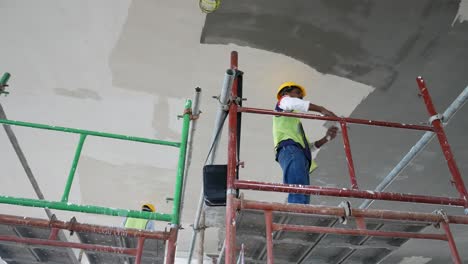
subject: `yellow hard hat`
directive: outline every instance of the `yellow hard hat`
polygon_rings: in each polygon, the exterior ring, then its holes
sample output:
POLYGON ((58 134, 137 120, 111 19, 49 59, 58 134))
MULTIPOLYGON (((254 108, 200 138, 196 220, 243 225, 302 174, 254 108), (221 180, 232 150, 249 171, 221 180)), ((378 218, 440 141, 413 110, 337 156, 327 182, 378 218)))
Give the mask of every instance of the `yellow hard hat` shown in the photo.
POLYGON ((285 82, 278 88, 277 95, 277 99, 280 100, 281 98, 280 93, 284 88, 291 87, 296 87, 300 89, 304 98, 306 95, 306 91, 303 86, 300 85, 294 82, 285 82))
POLYGON ((150 203, 146 203, 142 205, 142 210, 144 207, 148 207, 151 211, 151 212, 155 212, 156 210, 154 205, 150 203))

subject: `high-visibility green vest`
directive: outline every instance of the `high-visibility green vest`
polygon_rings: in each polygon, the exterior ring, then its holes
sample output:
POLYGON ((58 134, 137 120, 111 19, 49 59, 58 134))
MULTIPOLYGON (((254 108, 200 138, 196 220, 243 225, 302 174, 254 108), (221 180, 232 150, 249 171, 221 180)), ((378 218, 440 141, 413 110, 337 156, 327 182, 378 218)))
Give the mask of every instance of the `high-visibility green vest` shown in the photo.
MULTIPOLYGON (((308 140, 304 133, 302 129, 302 125, 300 119, 300 118, 293 117, 279 116, 273 116, 273 137, 275 149, 276 149, 279 143, 284 140, 290 139, 299 144, 304 148, 306 148, 306 144, 308 144, 308 140)), ((316 163, 312 158, 309 173, 318 168, 316 163)))
POLYGON ((127 218, 126 222, 125 223, 125 228, 130 228, 139 229, 143 230, 146 229, 146 224, 147 226, 148 221, 147 219, 131 218, 127 218))
POLYGON ((277 116, 273 116, 273 137, 275 149, 280 142, 284 140, 291 139, 296 142, 300 144, 304 149, 307 142, 304 142, 302 135, 300 118, 293 117, 277 116))

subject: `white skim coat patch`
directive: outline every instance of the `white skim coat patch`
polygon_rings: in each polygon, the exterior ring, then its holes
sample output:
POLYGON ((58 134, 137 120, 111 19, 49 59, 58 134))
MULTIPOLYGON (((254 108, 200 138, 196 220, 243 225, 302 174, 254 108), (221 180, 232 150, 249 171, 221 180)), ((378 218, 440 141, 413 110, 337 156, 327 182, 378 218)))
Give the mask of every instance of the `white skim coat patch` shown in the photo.
POLYGON ((432 258, 428 258, 420 256, 414 256, 410 257, 406 257, 398 264, 425 264, 432 260, 432 258))
POLYGON ((452 26, 457 22, 461 23, 466 20, 468 20, 468 0, 461 0, 458 12, 454 19, 452 23, 452 26))

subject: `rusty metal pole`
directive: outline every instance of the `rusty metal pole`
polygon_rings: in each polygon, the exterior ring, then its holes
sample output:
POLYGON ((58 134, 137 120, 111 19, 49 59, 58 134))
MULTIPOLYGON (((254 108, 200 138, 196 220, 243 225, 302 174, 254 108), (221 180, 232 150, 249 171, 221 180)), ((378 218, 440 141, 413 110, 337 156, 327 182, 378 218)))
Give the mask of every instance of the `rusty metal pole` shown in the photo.
POLYGON ((418 87, 423 98, 428 112, 430 116, 430 122, 433 127, 439 141, 442 151, 444 155, 450 171, 452 175, 453 183, 458 191, 461 198, 465 200, 465 213, 468 208, 468 196, 466 188, 455 160, 442 125, 441 118, 442 116, 437 113, 434 106, 430 94, 423 79, 420 75, 417 80, 418 87))
POLYGON ((444 197, 420 195, 405 194, 401 193, 381 192, 377 192, 366 190, 357 190, 342 188, 336 188, 308 185, 302 185, 284 184, 252 181, 248 180, 235 180, 235 189, 241 189, 267 191, 291 193, 296 193, 314 195, 318 195, 342 197, 359 198, 378 200, 382 200, 406 202, 421 203, 456 206, 465 206, 466 202, 464 199, 458 198, 444 197))
POLYGON ((176 226, 172 226, 170 232, 169 237, 167 241, 167 248, 166 255, 165 264, 174 264, 175 260, 176 246, 178 231, 178 227, 176 226))
POLYGON ((346 122, 342 121, 344 122, 340 122, 341 129, 342 131, 343 143, 346 156, 347 165, 348 167, 351 184, 351 188, 354 189, 358 189, 358 186, 356 178, 354 165, 352 156, 351 151, 348 134, 347 126, 346 122))
POLYGON ((447 239, 451 253, 452 259, 454 263, 455 264, 462 264, 461 259, 459 254, 452 234, 448 223, 446 222, 441 222, 441 224, 446 234, 447 239))
POLYGON ((70 231, 83 232, 129 237, 143 237, 151 239, 166 240, 169 238, 169 234, 167 232, 157 231, 145 231, 133 229, 128 229, 113 227, 109 227, 96 225, 84 224, 76 222, 67 222, 56 220, 49 220, 34 218, 26 217, 22 217, 0 214, 0 224, 11 225, 30 226, 42 228, 52 228, 65 229, 70 231))
POLYGON ((273 224, 273 230, 278 231, 308 232, 311 233, 330 233, 343 235, 364 236, 362 235, 368 236, 391 237, 424 239, 448 241, 446 235, 438 234, 426 234, 406 232, 388 231, 382 231, 362 229, 355 229, 335 228, 327 227, 311 226, 293 225, 277 224, 273 224))
POLYGON ((114 253, 130 255, 136 255, 136 248, 125 248, 109 246, 98 245, 78 243, 72 242, 67 242, 52 240, 32 238, 22 238, 14 236, 6 236, 0 235, 0 241, 6 241, 29 245, 40 245, 56 247, 74 248, 87 250, 101 252, 114 253))
MULTIPOLYGON (((235 199, 235 195, 234 182, 236 177, 237 163, 237 109, 238 107, 235 101, 231 101, 229 109, 229 125, 228 156, 227 173, 226 216, 226 233, 225 264, 233 264, 235 261, 236 246, 235 221, 235 213, 236 209, 233 203, 233 199, 235 199)), ((233 51, 231 54, 231 69, 237 70, 238 64, 238 59, 237 52, 233 51)), ((238 78, 235 78, 232 88, 231 95, 231 100, 237 99, 238 78)))
POLYGON ((273 224, 272 215, 272 211, 268 210, 266 210, 264 211, 265 217, 266 233, 267 253, 267 264, 272 264, 274 263, 273 252, 273 241, 272 234, 273 230, 272 228, 273 224))
POLYGON ((139 237, 138 239, 136 255, 135 264, 139 264, 141 263, 143 250, 145 238, 143 237, 139 237))
POLYGON ((49 240, 56 240, 57 238, 58 233, 60 229, 56 228, 52 228, 49 236, 49 240))
MULTIPOLYGON (((447 215, 446 218, 436 214, 411 212, 388 210, 365 209, 351 208, 351 213, 349 214, 353 217, 362 217, 366 218, 391 220, 412 221, 435 223, 445 221, 449 221, 447 223, 468 225, 468 216, 458 215, 447 215)), ((321 215, 333 216, 337 216, 341 217, 346 215, 342 207, 336 207, 313 205, 286 204, 278 203, 272 203, 248 200, 243 200, 241 204, 240 199, 235 199, 235 203, 238 210, 250 209, 255 210, 267 210, 283 212, 321 215)))

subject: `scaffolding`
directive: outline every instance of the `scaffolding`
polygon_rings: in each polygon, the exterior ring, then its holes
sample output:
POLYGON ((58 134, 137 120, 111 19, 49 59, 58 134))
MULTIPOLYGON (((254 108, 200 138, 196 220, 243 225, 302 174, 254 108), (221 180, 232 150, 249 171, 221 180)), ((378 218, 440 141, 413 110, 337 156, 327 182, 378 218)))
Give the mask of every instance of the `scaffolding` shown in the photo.
MULTIPOLYGON (((127 255, 135 257, 134 263, 142 263, 142 254, 145 241, 149 239, 167 241, 167 249, 163 260, 167 263, 174 263, 176 250, 176 244, 180 222, 186 165, 187 148, 189 141, 189 130, 192 117, 192 100, 186 100, 183 115, 178 116, 182 119, 181 141, 176 142, 102 132, 41 124, 12 120, 8 120, 0 105, 1 114, 0 122, 4 127, 25 169, 29 167, 10 126, 19 126, 37 129, 49 130, 80 135, 79 139, 63 193, 60 201, 53 201, 45 200, 41 192, 38 193, 39 199, 33 199, 0 195, 0 203, 14 205, 44 208, 48 212, 49 220, 0 214, 0 225, 14 226, 12 231, 19 236, 5 235, 0 235, 0 241, 29 245, 37 245, 80 249, 82 250, 127 255), (69 196, 85 140, 88 136, 100 137, 173 147, 179 148, 173 199, 172 213, 138 211, 129 209, 111 208, 93 205, 74 204, 69 202, 69 196), (53 209, 94 214, 145 219, 170 222, 170 231, 145 231, 84 224, 79 223, 73 218, 69 223, 56 220, 55 215, 51 215, 49 209, 53 209), (109 236, 132 237, 137 239, 137 246, 133 248, 100 245, 89 243, 80 243, 61 241, 57 240, 58 233, 61 229, 79 233, 93 233, 109 236), (16 228, 18 226, 43 229, 51 229, 47 239, 41 238, 22 237, 16 228)), ((10 77, 10 73, 5 73, 0 81, 1 93, 9 94, 4 90, 10 77)), ((198 110, 198 95, 193 107, 198 110)), ((202 91, 197 87, 197 95, 202 91)))
MULTIPOLYGON (((453 263, 460 264, 461 260, 449 224, 468 224, 468 216, 449 216, 442 211, 432 214, 383 210, 361 209, 356 209, 345 206, 337 207, 269 203, 246 200, 241 197, 237 198, 237 190, 249 190, 304 194, 392 201, 430 204, 451 206, 464 208, 468 212, 468 196, 466 188, 454 158, 441 121, 443 115, 437 113, 426 85, 422 77, 416 79, 420 94, 423 99, 430 117, 429 121, 430 125, 416 125, 382 121, 351 118, 331 117, 300 113, 287 113, 255 108, 242 107, 241 103, 243 99, 239 92, 239 78, 236 73, 236 78, 232 84, 228 118, 229 122, 228 135, 227 194, 225 223, 226 231, 224 252, 226 264, 235 263, 236 249, 236 212, 243 210, 259 210, 263 212, 266 226, 267 263, 274 264, 273 243, 272 233, 276 231, 286 231, 341 234, 367 236, 395 237, 440 240, 448 242, 453 263), (237 179, 240 162, 238 158, 241 113, 248 113, 277 116, 284 116, 338 122, 341 128, 350 182, 350 188, 338 188, 271 183, 237 179), (352 157, 347 128, 347 124, 355 124, 424 131, 436 135, 446 161, 459 197, 445 197, 365 190, 359 189, 352 157), (355 218, 358 229, 351 229, 281 224, 273 223, 272 212, 301 213, 334 216, 345 218, 355 218), (366 229, 365 219, 393 220, 404 221, 416 221, 431 224, 437 223, 442 226, 445 234, 423 234, 411 232, 391 232, 371 230, 366 229)), ((235 51, 231 53, 231 71, 238 71, 238 55, 235 51)), ((242 260, 244 257, 244 250, 242 250, 242 260)))

